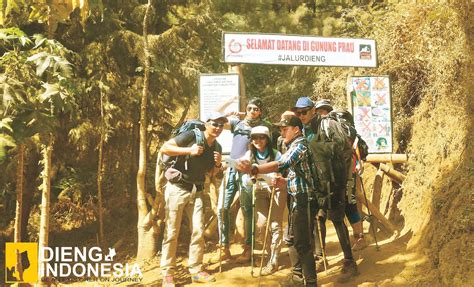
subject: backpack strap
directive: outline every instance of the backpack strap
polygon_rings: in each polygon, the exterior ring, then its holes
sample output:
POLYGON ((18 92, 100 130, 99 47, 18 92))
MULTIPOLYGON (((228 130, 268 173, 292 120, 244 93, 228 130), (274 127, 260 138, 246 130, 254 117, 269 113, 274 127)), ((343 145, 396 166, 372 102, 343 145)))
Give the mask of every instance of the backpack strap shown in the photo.
POLYGON ((196 143, 197 145, 205 147, 205 143, 204 141, 205 135, 204 137, 204 132, 202 131, 198 128, 194 128, 193 131, 195 133, 196 143))
MULTIPOLYGON (((207 145, 205 142, 205 139, 204 132, 200 130, 200 129, 196 127, 193 130, 195 137, 195 143, 200 146, 201 146, 205 149, 207 145)), ((186 155, 184 158, 184 166, 186 171, 188 169, 187 164, 188 160, 193 156, 190 155, 186 155)))
POLYGON ((327 139, 330 139, 329 130, 329 118, 324 118, 323 120, 322 118, 321 125, 321 130, 324 131, 325 134, 327 139))

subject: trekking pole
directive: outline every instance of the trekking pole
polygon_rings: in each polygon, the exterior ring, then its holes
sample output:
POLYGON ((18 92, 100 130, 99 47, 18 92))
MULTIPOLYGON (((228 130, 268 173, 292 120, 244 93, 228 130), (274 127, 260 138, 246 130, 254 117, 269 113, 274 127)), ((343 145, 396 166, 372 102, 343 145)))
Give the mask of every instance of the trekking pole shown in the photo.
POLYGON ((220 211, 220 215, 221 219, 219 225, 219 272, 220 274, 222 271, 222 235, 223 231, 224 209, 224 201, 226 186, 226 173, 227 172, 223 171, 223 182, 222 195, 221 200, 222 198, 222 207, 220 211))
POLYGON ((260 286, 260 283, 262 275, 261 273, 263 268, 263 264, 265 253, 267 240, 269 228, 269 226, 271 215, 273 203, 273 199, 275 194, 275 188, 273 185, 270 200, 270 204, 268 213, 267 218, 266 228, 265 233, 263 245, 262 254, 260 265, 259 276, 258 286, 260 286))
POLYGON ((328 273, 327 268, 326 257, 325 246, 323 244, 321 228, 321 225, 318 217, 316 217, 316 220, 318 229, 319 239, 321 247, 323 258, 323 262, 325 270, 326 276, 328 273))
POLYGON ((255 198, 256 182, 256 178, 255 178, 251 180, 253 181, 252 193, 252 209, 251 226, 252 230, 251 239, 251 277, 254 277, 254 270, 253 272, 254 264, 254 247, 255 227, 255 202, 255 198))
MULTIPOLYGON (((369 221, 372 220, 372 215, 369 207, 367 198, 365 190, 363 183, 363 180, 360 174, 359 175, 361 186, 361 187, 365 201, 366 206, 368 211, 368 215, 369 221)), ((376 232, 374 224, 371 224, 371 227, 372 231, 376 246, 376 250, 379 251, 379 248, 378 243, 376 237, 376 232)))

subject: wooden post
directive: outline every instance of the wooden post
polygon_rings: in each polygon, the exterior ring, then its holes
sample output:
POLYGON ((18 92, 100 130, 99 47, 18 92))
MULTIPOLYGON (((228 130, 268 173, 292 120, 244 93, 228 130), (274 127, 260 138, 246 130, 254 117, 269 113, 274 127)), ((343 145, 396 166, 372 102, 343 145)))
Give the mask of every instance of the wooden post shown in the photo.
MULTIPOLYGON (((382 190, 384 173, 381 168, 379 168, 375 176, 374 183, 373 187, 372 200, 371 200, 375 208, 380 211, 380 207, 381 191, 382 190)), ((369 228, 374 228, 374 230, 377 230, 377 224, 375 221, 370 223, 369 228)))
POLYGON ((380 170, 381 170, 392 180, 398 183, 398 184, 402 184, 402 183, 406 178, 406 176, 400 172, 395 170, 389 166, 383 163, 381 163, 380 166, 380 170))
POLYGON ((237 64, 238 65, 233 64, 235 65, 229 65, 228 68, 228 72, 231 73, 235 73, 239 74, 239 79, 240 83, 239 84, 240 89, 239 108, 241 111, 246 108, 247 100, 245 87, 244 74, 243 76, 242 66, 237 64))
POLYGON ((353 89, 352 84, 352 75, 348 75, 346 85, 347 106, 347 110, 352 114, 352 93, 353 89))
POLYGON ((389 162, 394 163, 406 163, 408 160, 408 156, 405 154, 369 154, 366 159, 366 162, 373 163, 385 163, 389 162))
POLYGON ((364 196, 360 190, 356 190, 356 198, 370 210, 372 215, 383 225, 384 229, 388 231, 393 234, 396 230, 396 228, 389 220, 384 217, 378 209, 373 205, 371 201, 367 199, 367 204, 366 204, 364 196))

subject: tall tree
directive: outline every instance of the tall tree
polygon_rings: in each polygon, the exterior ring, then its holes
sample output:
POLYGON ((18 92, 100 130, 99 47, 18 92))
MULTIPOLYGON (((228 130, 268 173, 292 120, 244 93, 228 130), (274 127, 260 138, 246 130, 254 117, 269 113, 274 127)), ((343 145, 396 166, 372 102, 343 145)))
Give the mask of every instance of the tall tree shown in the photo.
POLYGON ((145 58, 144 61, 144 76, 142 93, 140 111, 140 127, 139 131, 140 135, 139 152, 139 163, 137 175, 137 197, 138 219, 137 230, 138 228, 138 242, 137 259, 142 260, 150 258, 154 256, 156 252, 156 238, 155 233, 157 232, 154 227, 150 228, 145 220, 148 213, 148 209, 146 199, 146 190, 145 181, 147 161, 146 162, 147 152, 147 102, 149 90, 150 66, 150 61, 151 63, 148 39, 148 33, 150 18, 152 7, 151 0, 148 0, 148 2, 143 22, 143 46, 145 58))
MULTIPOLYGON (((41 211, 39 237, 39 245, 42 247, 47 247, 48 243, 50 208, 51 174, 51 169, 55 127, 58 126, 58 120, 73 111, 74 104, 74 100, 70 91, 73 82, 71 80, 72 73, 71 64, 62 56, 70 53, 57 41, 37 36, 35 48, 38 52, 26 60, 35 64, 36 68, 36 74, 42 81, 42 87, 37 95, 38 101, 44 115, 44 125, 50 128, 39 131, 40 137, 43 160, 42 183, 41 187, 42 193, 41 211)), ((40 262, 40 269, 42 266, 42 262, 40 262)))
POLYGON ((7 66, 10 61, 20 61, 25 53, 21 49, 33 42, 19 29, 2 29, 0 36, 2 40, 1 46, 9 52, 0 61, 5 67, 5 73, 0 75, 0 84, 1 98, 0 111, 4 117, 0 124, 0 153, 2 153, 5 146, 16 147, 17 154, 16 177, 16 205, 14 231, 14 242, 20 242, 22 237, 22 220, 23 206, 24 182, 25 142, 29 136, 26 132, 26 126, 29 120, 25 115, 25 108, 32 108, 27 103, 27 88, 16 76, 28 74, 28 72, 21 71, 22 65, 7 66))

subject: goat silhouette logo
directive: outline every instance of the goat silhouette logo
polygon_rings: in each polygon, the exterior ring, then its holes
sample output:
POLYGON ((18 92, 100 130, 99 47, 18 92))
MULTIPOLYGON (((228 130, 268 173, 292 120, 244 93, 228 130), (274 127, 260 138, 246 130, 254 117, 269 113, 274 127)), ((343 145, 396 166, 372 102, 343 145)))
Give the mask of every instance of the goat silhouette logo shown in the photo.
POLYGON ((105 261, 113 261, 113 259, 116 254, 115 248, 109 248, 109 254, 105 256, 105 261))
POLYGON ((28 243, 24 242, 14 243, 7 242, 5 248, 5 283, 34 283, 38 281, 38 243, 28 243))

